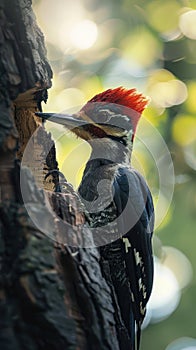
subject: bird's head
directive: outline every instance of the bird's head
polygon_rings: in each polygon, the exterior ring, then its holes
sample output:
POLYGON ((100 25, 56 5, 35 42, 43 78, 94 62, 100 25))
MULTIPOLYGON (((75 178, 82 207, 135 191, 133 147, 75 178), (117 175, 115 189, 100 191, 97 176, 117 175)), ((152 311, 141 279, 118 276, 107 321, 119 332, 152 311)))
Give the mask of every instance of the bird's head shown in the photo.
POLYGON ((81 138, 91 143, 95 139, 114 139, 122 143, 132 142, 134 137, 137 125, 141 115, 148 102, 148 99, 134 89, 126 89, 122 87, 120 87, 113 89, 109 89, 96 95, 85 104, 78 113, 72 115, 49 113, 36 113, 38 116, 63 125, 81 138))

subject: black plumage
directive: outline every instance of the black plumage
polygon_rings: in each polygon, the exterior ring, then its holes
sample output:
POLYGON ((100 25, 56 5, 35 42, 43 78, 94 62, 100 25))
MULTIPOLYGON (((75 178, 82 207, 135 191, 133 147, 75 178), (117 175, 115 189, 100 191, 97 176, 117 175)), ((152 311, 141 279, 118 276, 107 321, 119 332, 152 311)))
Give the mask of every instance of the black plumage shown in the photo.
POLYGON ((78 191, 88 213, 87 218, 93 234, 94 245, 98 247, 100 254, 100 262, 103 274, 110 287, 115 311, 115 317, 120 346, 121 350, 128 349, 132 350, 139 349, 141 326, 146 313, 146 306, 151 293, 153 281, 153 259, 151 242, 154 224, 154 209, 151 194, 143 177, 135 170, 130 165, 133 142, 138 121, 147 103, 147 99, 134 89, 128 90, 121 87, 114 89, 109 89, 95 96, 77 113, 73 116, 47 113, 38 113, 40 117, 62 124, 89 143, 92 149, 90 158, 86 166, 80 186, 78 191), (137 344, 134 338, 137 333, 137 344))
POLYGON ((154 221, 154 210, 151 195, 146 183, 140 174, 129 166, 129 164, 122 164, 101 159, 90 159, 85 170, 82 182, 79 188, 79 193, 86 206, 90 220, 90 224, 93 229, 94 242, 99 248, 101 259, 100 263, 104 274, 107 279, 110 275, 109 281, 110 287, 117 297, 117 302, 119 309, 116 314, 116 321, 119 322, 119 310, 121 318, 122 326, 126 328, 128 335, 131 339, 133 350, 135 346, 135 324, 137 327, 137 333, 138 337, 137 346, 139 349, 140 337, 140 330, 146 311, 146 305, 152 290, 153 276, 153 261, 151 241, 154 221), (98 186, 101 180, 102 193, 99 193, 98 186), (106 180, 104 189, 104 180, 106 180))

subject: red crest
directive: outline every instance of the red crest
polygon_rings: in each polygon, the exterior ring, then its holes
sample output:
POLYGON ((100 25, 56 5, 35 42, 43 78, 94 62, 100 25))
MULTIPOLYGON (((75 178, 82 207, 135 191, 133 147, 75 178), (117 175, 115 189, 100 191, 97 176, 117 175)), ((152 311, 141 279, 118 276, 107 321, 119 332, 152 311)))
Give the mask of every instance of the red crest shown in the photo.
POLYGON ((126 89, 122 87, 119 87, 114 89, 109 89, 103 92, 96 95, 91 99, 87 102, 87 103, 82 109, 82 110, 87 111, 90 106, 89 104, 95 102, 112 103, 124 106, 126 107, 127 116, 129 116, 132 122, 134 131, 135 132, 136 127, 141 115, 141 114, 147 105, 149 101, 145 96, 140 93, 139 94, 135 88, 131 89, 126 89), (133 113, 134 110, 137 113, 133 113), (127 110, 130 109, 130 111, 127 110))

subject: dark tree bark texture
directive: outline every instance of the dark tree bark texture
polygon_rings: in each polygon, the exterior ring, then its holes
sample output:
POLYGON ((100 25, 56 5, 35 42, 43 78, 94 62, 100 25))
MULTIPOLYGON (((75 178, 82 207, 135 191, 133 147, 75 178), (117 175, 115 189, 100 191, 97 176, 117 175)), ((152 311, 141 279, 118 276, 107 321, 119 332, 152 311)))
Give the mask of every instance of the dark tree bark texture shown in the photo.
POLYGON ((47 350, 72 349, 107 349, 116 350, 120 348, 117 340, 113 306, 109 287, 102 275, 99 264, 99 255, 96 249, 71 248, 60 243, 60 220, 54 219, 54 215, 48 208, 42 188, 49 191, 48 198, 54 210, 64 221, 67 235, 71 235, 79 246, 81 238, 91 241, 91 232, 85 224, 81 205, 71 186, 65 184, 62 193, 51 192, 59 185, 57 172, 50 172, 50 176, 45 180, 45 175, 50 171, 58 168, 54 143, 34 115, 34 111, 41 108, 41 102, 47 100, 47 90, 51 85, 52 72, 47 60, 43 35, 37 25, 31 6, 31 0, 1 0, 0 7, 0 148, 0 302, 0 350, 34 350, 43 349, 47 350), (23 186, 29 189, 28 205, 40 214, 43 224, 48 230, 48 235, 42 233, 33 223, 27 212, 21 193, 20 186, 21 159, 29 139, 37 129, 36 146, 31 166, 38 169, 34 177, 28 168, 22 168, 23 186), (54 222, 55 229, 50 231, 49 222, 54 222))

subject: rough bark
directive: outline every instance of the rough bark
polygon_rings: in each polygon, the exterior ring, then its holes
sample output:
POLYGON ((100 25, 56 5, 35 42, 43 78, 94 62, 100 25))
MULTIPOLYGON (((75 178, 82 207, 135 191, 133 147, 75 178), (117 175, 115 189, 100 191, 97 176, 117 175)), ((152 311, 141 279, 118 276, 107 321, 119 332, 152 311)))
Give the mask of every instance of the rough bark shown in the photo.
POLYGON ((41 109, 41 101, 47 100, 47 90, 51 85, 52 72, 47 60, 43 36, 36 23, 30 0, 2 0, 0 6, 0 148, 0 183, 1 187, 0 210, 0 350, 75 349, 110 349, 115 350, 119 349, 114 319, 114 314, 109 287, 102 276, 99 264, 99 255, 96 249, 86 249, 69 247, 63 244, 60 216, 64 220, 65 238, 70 236, 77 246, 81 246, 81 239, 91 240, 91 233, 85 224, 82 209, 77 196, 69 185, 65 184, 61 193, 51 193, 54 189, 58 190, 58 173, 52 170, 58 169, 54 143, 34 115, 37 108, 41 109), (30 138, 35 132, 33 157, 25 159, 25 165, 35 169, 34 177, 28 168, 21 168, 21 161, 30 138), (27 208, 30 208, 42 218, 42 226, 48 234, 44 234, 29 217, 27 208), (49 209, 42 187, 48 191, 49 202, 60 219, 58 220, 49 209), (25 204, 21 193, 20 180, 22 175, 23 187, 28 194, 25 204), (46 180, 46 176, 50 170, 50 175, 46 180))

